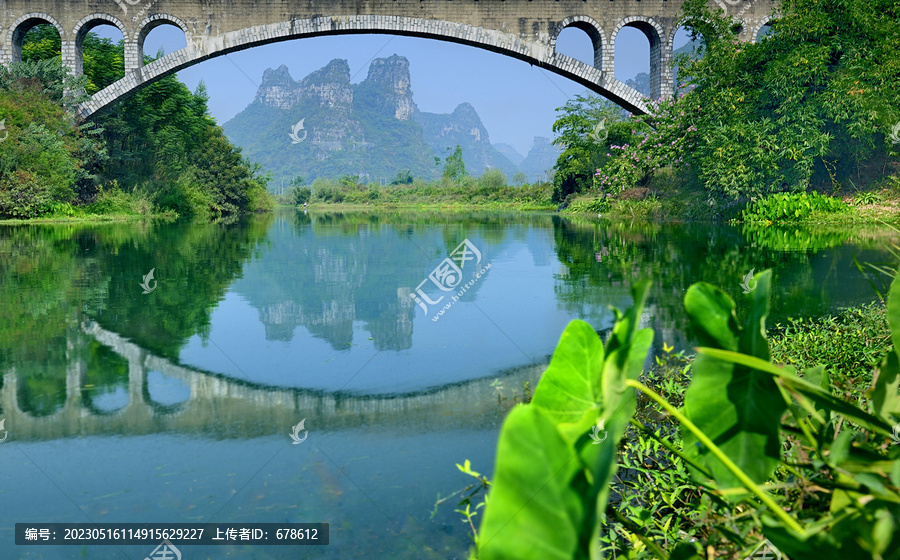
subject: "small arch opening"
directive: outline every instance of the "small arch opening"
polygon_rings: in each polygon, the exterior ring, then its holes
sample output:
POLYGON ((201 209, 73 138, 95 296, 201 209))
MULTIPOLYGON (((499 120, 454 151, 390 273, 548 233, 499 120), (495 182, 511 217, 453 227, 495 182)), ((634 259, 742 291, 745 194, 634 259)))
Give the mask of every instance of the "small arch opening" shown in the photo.
POLYGON ((171 413, 181 410, 191 397, 191 389, 189 385, 179 378, 169 376, 159 371, 151 370, 146 373, 146 392, 145 399, 157 413, 171 413))
POLYGON ((160 19, 152 22, 143 28, 138 38, 138 60, 145 64, 166 55, 187 47, 187 40, 184 32, 179 26, 172 22, 164 19, 160 19))
POLYGON ((774 32, 775 22, 773 21, 769 21, 761 27, 754 38, 754 42, 758 42, 771 36, 774 32))
POLYGON ((124 77, 124 36, 118 27, 105 20, 94 20, 81 27, 76 38, 76 63, 82 66, 76 69, 78 74, 83 73, 89 78, 86 88, 88 93, 93 94, 124 77))
POLYGON ((27 19, 18 25, 12 34, 12 62, 20 62, 24 60, 41 60, 61 57, 61 38, 58 28, 46 19, 35 17, 27 19))
POLYGON ((623 82, 645 96, 651 96, 652 92, 652 59, 652 50, 655 41, 658 49, 658 39, 654 28, 644 22, 632 22, 622 27, 616 35, 614 48, 615 56, 615 78, 623 82))
POLYGON ((21 61, 44 60, 52 59, 61 60, 61 38, 56 27, 48 23, 40 23, 30 28, 23 36, 23 40, 20 46, 21 52, 21 61))
POLYGON ((556 52, 581 61, 591 66, 598 67, 601 59, 601 39, 596 29, 591 25, 581 22, 575 22, 561 30, 557 37, 556 44, 556 52))

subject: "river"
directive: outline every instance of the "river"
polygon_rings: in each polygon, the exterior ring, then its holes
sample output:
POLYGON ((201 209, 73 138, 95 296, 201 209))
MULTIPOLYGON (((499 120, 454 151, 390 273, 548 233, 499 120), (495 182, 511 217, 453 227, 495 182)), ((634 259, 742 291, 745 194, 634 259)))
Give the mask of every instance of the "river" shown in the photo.
POLYGON ((890 263, 884 232, 859 228, 818 231, 714 225, 603 224, 594 219, 541 214, 405 212, 309 212, 282 209, 274 214, 218 224, 138 223, 0 226, 0 416, 8 436, 0 445, 0 559, 145 559, 153 546, 14 546, 15 523, 329 522, 329 546, 182 546, 183 560, 218 558, 464 558, 470 540, 452 499, 433 512, 436 499, 464 488, 471 480, 454 466, 468 459, 476 471, 492 473, 496 441, 503 416, 527 382, 533 387, 568 321, 578 318, 604 332, 614 320, 609 306, 628 307, 632 282, 646 277, 655 281, 642 323, 656 330, 653 352, 692 347, 681 306, 685 289, 698 280, 718 284, 744 307, 742 281, 750 270, 774 269, 771 326, 793 316, 810 317, 875 300, 875 292, 853 262, 890 263))

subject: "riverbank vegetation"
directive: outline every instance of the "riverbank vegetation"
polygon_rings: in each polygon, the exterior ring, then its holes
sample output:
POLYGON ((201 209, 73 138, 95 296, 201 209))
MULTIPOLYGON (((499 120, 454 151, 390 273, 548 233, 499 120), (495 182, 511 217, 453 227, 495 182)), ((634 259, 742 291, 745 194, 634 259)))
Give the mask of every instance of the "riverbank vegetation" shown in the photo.
POLYGON ((145 87, 88 123, 78 123, 73 116, 75 106, 122 76, 122 46, 89 33, 84 41, 85 74, 77 79, 67 75, 60 61, 60 39, 53 27, 43 25, 32 28, 26 35, 23 47, 23 62, 0 69, 0 112, 6 135, 0 145, 0 219, 89 219, 160 214, 208 218, 263 211, 273 207, 261 170, 245 161, 209 115, 204 87, 192 93, 172 75, 145 87))
POLYGON ((317 179, 310 187, 294 186, 283 195, 276 197, 279 203, 290 205, 339 205, 344 208, 357 207, 409 208, 422 207, 434 207, 462 209, 472 207, 493 209, 538 210, 547 211, 556 209, 557 205, 551 201, 552 185, 547 182, 516 186, 507 185, 505 177, 499 170, 490 170, 477 178, 466 175, 432 182, 410 178, 408 182, 397 182, 384 186, 364 183, 359 177, 346 176, 336 180, 317 179))
POLYGON ((860 215, 871 218, 871 213, 894 214, 900 193, 900 141, 897 137, 900 118, 900 56, 896 51, 900 5, 889 0, 785 0, 770 35, 753 44, 738 42, 735 25, 723 12, 709 10, 704 0, 691 0, 683 9, 693 35, 701 44, 699 57, 680 56, 677 62, 684 87, 678 97, 651 102, 649 114, 625 119, 618 108, 594 96, 578 97, 562 107, 554 129, 563 152, 556 166, 553 199, 573 210, 627 216, 640 210, 661 217, 705 215, 714 219, 737 219, 746 204, 780 193, 818 192, 857 206, 881 206, 877 211, 850 212, 838 220, 853 220, 860 215), (593 133, 601 122, 603 135, 593 133))
POLYGON ((893 282, 885 304, 875 304, 811 322, 795 321, 775 326, 771 340, 766 338, 765 319, 769 311, 771 271, 757 274, 739 317, 737 303, 712 284, 695 283, 684 296, 685 310, 701 347, 695 357, 673 352, 665 343, 651 370, 642 370, 653 336, 652 329, 638 329, 638 322, 651 285, 645 281, 633 287, 634 307, 618 315, 614 329, 604 343, 587 324, 576 321, 568 326, 529 403, 513 407, 503 424, 493 477, 481 476, 467 460, 459 469, 476 480, 457 509, 472 529, 475 546, 470 557, 483 560, 534 557, 573 558, 744 559, 766 547, 771 558, 777 550, 791 558, 845 558, 881 560, 900 557, 896 528, 900 520, 900 391, 898 387, 900 324, 900 281, 893 282))

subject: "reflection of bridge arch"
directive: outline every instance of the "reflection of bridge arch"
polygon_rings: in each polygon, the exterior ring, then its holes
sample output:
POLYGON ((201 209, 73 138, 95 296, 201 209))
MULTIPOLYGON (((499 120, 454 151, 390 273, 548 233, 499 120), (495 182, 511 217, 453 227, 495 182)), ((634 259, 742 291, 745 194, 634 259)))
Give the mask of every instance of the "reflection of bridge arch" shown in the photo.
MULTIPOLYGON (((83 365, 77 362, 68 364, 66 375, 66 398, 64 407, 51 415, 36 417, 22 410, 18 401, 17 375, 14 368, 6 373, 0 394, 0 407, 11 437, 19 440, 52 439, 83 435, 120 434, 138 435, 162 432, 189 432, 225 438, 266 436, 275 433, 288 435, 291 426, 305 417, 310 431, 342 429, 359 425, 402 424, 427 432, 432 426, 446 429, 447 423, 459 428, 498 425, 500 420, 491 382, 494 378, 480 379, 404 395, 353 396, 298 389, 254 385, 218 375, 174 364, 168 360, 151 354, 119 335, 103 329, 95 323, 82 324, 83 331, 127 360, 129 365, 128 404, 117 411, 98 413, 86 406, 82 399, 83 365), (149 402, 146 380, 148 371, 157 371, 169 377, 182 380, 190 388, 191 398, 169 411, 149 402)), ((510 388, 520 387, 527 379, 535 383, 546 364, 513 369, 501 375, 510 388)))

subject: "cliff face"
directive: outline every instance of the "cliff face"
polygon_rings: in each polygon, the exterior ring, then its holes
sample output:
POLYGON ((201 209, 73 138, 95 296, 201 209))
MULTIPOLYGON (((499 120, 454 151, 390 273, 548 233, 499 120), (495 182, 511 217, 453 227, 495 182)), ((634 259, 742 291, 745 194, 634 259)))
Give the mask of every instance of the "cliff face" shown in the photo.
POLYGON ((373 60, 370 64, 367 78, 359 86, 360 93, 367 92, 380 96, 379 106, 398 120, 403 121, 409 120, 418 110, 413 100, 410 85, 409 63, 407 59, 396 54, 388 58, 373 60))
POLYGON ((263 74, 262 83, 258 90, 254 101, 265 105, 282 109, 289 109, 298 102, 300 94, 298 85, 291 77, 288 68, 284 65, 282 65, 274 70, 270 68, 265 70, 263 74))
POLYGON ((223 126, 226 133, 251 161, 262 164, 273 175, 275 187, 300 175, 308 185, 317 177, 336 178, 345 175, 359 175, 363 180, 388 183, 402 170, 409 170, 416 176, 432 179, 439 176, 442 167, 435 165, 434 157, 445 158, 458 143, 462 148, 467 171, 474 176, 489 168, 499 168, 510 179, 518 169, 508 158, 490 144, 489 134, 473 106, 463 102, 450 114, 420 113, 413 99, 408 60, 400 55, 371 60, 367 77, 357 85, 350 83, 350 68, 346 60, 337 59, 299 81, 293 80, 286 66, 265 70, 261 84, 253 102, 223 126))

